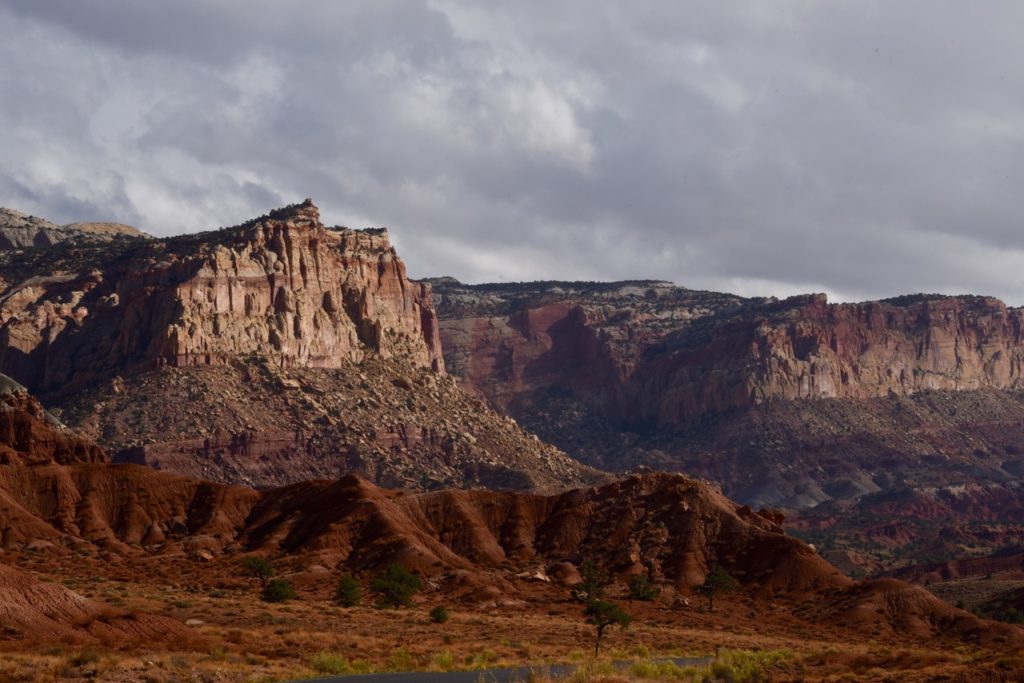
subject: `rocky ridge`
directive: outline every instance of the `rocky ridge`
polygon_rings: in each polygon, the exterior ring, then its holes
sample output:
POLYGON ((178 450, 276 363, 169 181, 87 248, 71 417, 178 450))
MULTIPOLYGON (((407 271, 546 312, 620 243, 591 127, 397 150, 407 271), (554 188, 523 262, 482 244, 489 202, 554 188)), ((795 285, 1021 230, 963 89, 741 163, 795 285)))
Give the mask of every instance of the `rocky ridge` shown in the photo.
MULTIPOLYGON (((433 280, 447 365, 460 382, 537 434, 582 461, 610 471, 651 468, 682 471, 722 482, 725 492, 744 503, 807 511, 824 502, 834 509, 864 496, 892 494, 928 499, 929 491, 962 488, 980 492, 975 504, 943 517, 949 525, 1004 517, 1009 526, 998 532, 976 528, 982 546, 1000 535, 1009 541, 1018 536, 1015 485, 1024 470, 1024 395, 1021 391, 1022 311, 988 298, 920 295, 860 304, 828 304, 822 296, 754 300, 676 288, 664 283, 538 283, 466 285, 445 278, 433 280)), ((932 542, 944 523, 931 519, 904 525, 907 552, 930 552, 938 547, 932 542)), ((891 557, 892 545, 865 527, 867 547, 855 548, 864 569, 878 569, 885 554, 891 557)), ((932 554, 898 558, 922 561, 932 554)))
POLYGON ((149 239, 150 236, 130 226, 118 223, 86 222, 57 225, 36 216, 29 216, 12 209, 0 207, 0 250, 13 250, 30 248, 51 247, 61 242, 84 243, 107 243, 121 240, 138 239, 149 239))
POLYGON ((120 459, 218 481, 265 487, 356 472, 381 484, 418 488, 465 486, 552 490, 598 481, 601 475, 533 437, 508 418, 495 414, 444 379, 438 327, 429 286, 411 282, 384 229, 355 230, 325 227, 309 199, 231 228, 167 238, 100 244, 84 242, 0 253, 0 368, 37 394, 68 424, 87 433, 120 459))
POLYGON ((1024 312, 991 298, 920 295, 860 304, 828 304, 824 294, 785 299, 749 299, 684 289, 660 282, 585 283, 540 282, 509 285, 463 285, 449 278, 438 278, 435 285, 445 350, 453 373, 504 409, 527 393, 562 385, 596 404, 605 418, 630 428, 674 429, 707 415, 774 401, 825 398, 860 399, 911 394, 926 390, 1021 389, 1024 385, 1024 312), (511 391, 497 385, 501 378, 513 380, 511 391))
MULTIPOLYGON (((515 595, 538 582, 569 587, 579 579, 575 568, 588 558, 620 579, 642 572, 684 595, 716 564, 729 570, 753 599, 779 601, 797 618, 871 632, 1007 643, 1024 642, 1024 635, 1013 627, 996 625, 945 605, 922 589, 893 581, 856 583, 841 575, 805 544, 783 533, 776 512, 757 512, 729 501, 710 484, 679 475, 659 474, 633 477, 603 486, 549 495, 484 491, 443 491, 413 494, 382 489, 352 475, 333 482, 308 482, 263 492, 192 479, 129 464, 87 463, 64 465, 34 455, 32 441, 16 446, 24 457, 0 465, 0 504, 3 510, 2 548, 60 554, 100 548, 116 564, 187 561, 216 566, 239 553, 256 552, 326 568, 371 573, 396 561, 429 578, 436 590, 460 592, 466 586, 488 587, 465 598, 494 600, 495 592, 515 595)), ((46 422, 27 413, 21 417, 47 430, 46 422)))
POLYGON ((64 252, 33 250, 11 253, 0 265, 0 274, 6 286, 0 297, 0 370, 37 392, 67 391, 126 370, 164 366, 219 365, 240 357, 263 354, 282 366, 333 367, 361 359, 368 351, 384 356, 406 355, 415 363, 443 371, 429 288, 410 282, 385 232, 324 228, 315 205, 307 201, 234 228, 173 238, 128 242, 117 247, 86 245, 64 252))

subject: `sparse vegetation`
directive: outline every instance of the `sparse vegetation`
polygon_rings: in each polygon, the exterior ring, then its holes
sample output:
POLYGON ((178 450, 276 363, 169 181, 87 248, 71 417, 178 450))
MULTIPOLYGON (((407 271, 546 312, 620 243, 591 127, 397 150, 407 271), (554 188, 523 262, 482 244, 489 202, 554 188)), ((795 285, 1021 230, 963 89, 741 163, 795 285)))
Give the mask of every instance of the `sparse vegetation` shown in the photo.
POLYGON ((242 567, 245 574, 258 580, 262 589, 266 588, 274 573, 274 569, 272 563, 267 558, 256 556, 248 556, 242 559, 242 567))
POLYGON ((646 575, 640 574, 629 577, 628 585, 628 595, 630 600, 649 601, 654 600, 660 593, 660 588, 652 583, 646 575))
POLYGON ((272 579, 266 585, 261 593, 261 599, 266 602, 279 603, 297 598, 296 592, 289 581, 282 579, 272 579))
POLYGON ((392 564, 380 575, 375 577, 371 583, 371 590, 376 594, 378 607, 397 608, 410 606, 414 595, 419 591, 422 585, 420 578, 399 564, 392 564))
POLYGON ((439 605, 433 608, 430 612, 430 618, 433 623, 440 624, 446 623, 450 617, 449 612, 447 608, 439 605))
POLYGON ((708 612, 713 611, 714 605, 714 598, 719 595, 734 590, 738 587, 738 583, 734 577, 721 566, 715 565, 708 573, 705 578, 704 583, 696 588, 697 592, 708 599, 708 612))
POLYGON ((628 627, 631 622, 631 617, 616 604, 602 600, 592 600, 586 607, 584 611, 588 623, 595 626, 596 632, 594 656, 599 656, 600 646, 605 629, 609 626, 616 625, 622 628, 628 627))
POLYGON ((362 599, 362 590, 360 585, 356 579, 349 573, 344 573, 339 579, 334 596, 335 602, 344 607, 354 607, 359 605, 362 599))
POLYGON ((329 675, 344 675, 353 673, 353 669, 345 658, 339 655, 326 651, 322 651, 311 659, 310 665, 317 673, 329 675))

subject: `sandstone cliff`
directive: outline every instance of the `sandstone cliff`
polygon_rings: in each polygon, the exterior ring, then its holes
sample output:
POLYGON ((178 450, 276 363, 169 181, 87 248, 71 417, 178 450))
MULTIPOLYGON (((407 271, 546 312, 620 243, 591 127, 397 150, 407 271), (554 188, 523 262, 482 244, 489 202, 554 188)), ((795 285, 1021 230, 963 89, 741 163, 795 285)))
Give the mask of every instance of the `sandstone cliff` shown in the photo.
POLYGON ((772 299, 745 300, 727 295, 693 291, 658 282, 590 283, 537 283, 465 286, 447 278, 435 280, 441 318, 443 345, 453 373, 503 409, 525 394, 558 385, 598 397, 611 420, 670 428, 708 414, 772 401, 811 398, 867 398, 937 389, 1024 388, 1024 309, 1010 309, 998 300, 981 297, 912 296, 859 304, 828 304, 823 294, 795 297, 780 302, 772 299))
POLYGON ((410 281, 384 230, 326 228, 309 200, 232 228, 170 238, 109 243, 69 243, 47 248, 22 249, 0 254, 0 368, 37 393, 64 421, 100 442, 116 459, 224 482, 267 488, 312 478, 333 478, 354 472, 382 484, 412 488, 483 485, 497 488, 553 490, 598 481, 601 475, 527 433, 507 417, 496 414, 446 380, 430 286, 410 281))
POLYGON ((656 403, 647 406, 643 418, 660 426, 672 426, 709 412, 779 400, 814 398, 868 398, 890 395, 909 395, 923 390, 1024 389, 1024 310, 1010 308, 992 298, 919 296, 859 304, 828 304, 823 294, 746 307, 735 315, 717 316, 690 330, 683 329, 666 339, 657 356, 634 377, 637 395, 657 395, 656 403))
POLYGON ((442 372, 436 321, 427 287, 409 282, 385 232, 324 228, 315 205, 308 201, 235 228, 168 239, 122 243, 117 247, 84 247, 68 252, 32 251, 11 255, 0 265, 0 274, 6 285, 0 299, 0 369, 38 393, 71 388, 134 368, 219 364, 258 353, 284 366, 336 367, 360 359, 369 351, 384 356, 401 355, 442 372))
MULTIPOLYGON (((462 285, 450 279, 433 280, 448 370, 464 385, 568 453, 598 467, 616 472, 642 466, 678 470, 720 481, 728 494, 749 504, 801 509, 881 492, 975 485, 1000 487, 1019 478, 1024 462, 1024 377, 1024 312, 988 298, 921 295, 861 304, 829 304, 819 294, 778 301, 692 291, 655 282, 462 285)), ((991 499, 995 515, 1016 497, 999 495, 991 499)), ((879 542, 867 554, 892 556, 891 548, 879 542)), ((913 535, 927 539, 934 531, 919 529, 913 535)))

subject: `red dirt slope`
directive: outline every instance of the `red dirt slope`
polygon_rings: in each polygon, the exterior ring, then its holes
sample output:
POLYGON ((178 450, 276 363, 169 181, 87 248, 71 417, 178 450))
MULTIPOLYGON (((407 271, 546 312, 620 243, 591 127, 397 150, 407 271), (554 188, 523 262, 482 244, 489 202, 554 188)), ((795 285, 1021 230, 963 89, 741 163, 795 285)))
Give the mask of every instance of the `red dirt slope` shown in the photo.
MULTIPOLYGON (((278 557, 291 556, 287 563, 371 574, 396 561, 452 589, 469 584, 515 595, 537 590, 523 576, 551 578, 550 588, 571 583, 576 567, 589 558, 620 580, 640 572, 686 595, 716 563, 737 577, 750 600, 772 600, 791 607, 798 618, 874 633, 887 632, 1024 643, 1021 630, 987 623, 947 606, 922 590, 894 581, 855 584, 816 554, 810 546, 783 533, 778 515, 735 504, 706 482, 674 474, 646 474, 602 486, 551 495, 482 491, 408 492, 385 490, 353 475, 334 482, 314 481, 263 492, 187 478, 134 465, 91 462, 63 465, 34 453, 32 440, 6 446, 17 456, 0 465, 0 538, 5 548, 18 552, 28 547, 58 554, 95 545, 142 569, 154 555, 193 559, 212 573, 237 572, 236 552, 254 551, 278 557)), ((46 447, 56 442, 61 430, 25 412, 19 416, 46 447)), ((66 595, 50 619, 69 628, 80 621, 66 595)), ((37 604, 31 598, 14 596, 11 604, 37 604)))
POLYGON ((57 641, 83 643, 100 641, 107 645, 134 642, 150 644, 162 643, 183 646, 198 641, 197 635, 179 622, 166 617, 124 612, 86 598, 57 584, 42 583, 25 572, 0 564, 0 642, 27 639, 39 642, 57 641))

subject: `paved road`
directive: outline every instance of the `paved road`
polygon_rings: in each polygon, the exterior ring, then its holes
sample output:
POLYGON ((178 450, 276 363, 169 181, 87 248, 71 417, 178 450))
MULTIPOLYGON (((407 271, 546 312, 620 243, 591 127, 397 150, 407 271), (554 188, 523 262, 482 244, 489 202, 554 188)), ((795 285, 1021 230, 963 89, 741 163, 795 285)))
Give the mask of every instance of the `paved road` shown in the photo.
MULTIPOLYGON (((545 674, 554 677, 564 677, 569 675, 576 669, 575 665, 552 665, 550 666, 506 668, 458 672, 411 672, 368 674, 337 676, 312 679, 303 679, 300 683, 526 683, 531 673, 545 674)), ((714 658, 705 658, 672 658, 655 660, 659 662, 672 662, 679 666, 709 666, 714 658)), ((625 669, 632 665, 632 661, 618 661, 613 664, 618 668, 625 669)))

